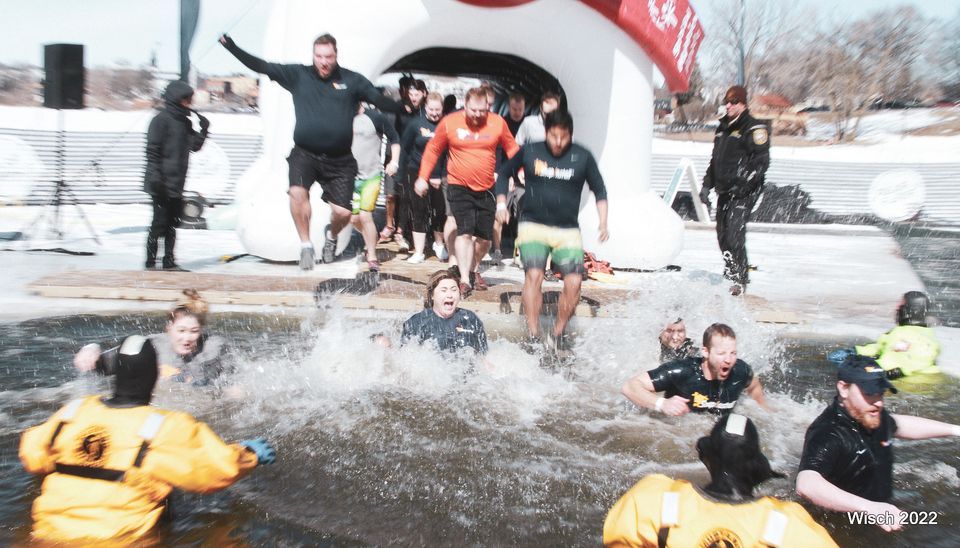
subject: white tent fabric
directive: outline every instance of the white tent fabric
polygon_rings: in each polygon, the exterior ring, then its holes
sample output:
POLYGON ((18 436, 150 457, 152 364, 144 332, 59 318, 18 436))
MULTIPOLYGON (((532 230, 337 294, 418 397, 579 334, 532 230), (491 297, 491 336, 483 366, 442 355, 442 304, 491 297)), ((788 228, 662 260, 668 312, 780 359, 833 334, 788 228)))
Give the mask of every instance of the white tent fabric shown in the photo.
MULTIPOLYGON (((597 217, 592 198, 582 203, 581 220, 585 248, 616 266, 653 269, 668 265, 682 250, 683 222, 650 188, 653 64, 638 44, 614 24, 583 3, 540 0, 509 8, 485 8, 448 0, 345 0, 329 1, 288 0, 276 2, 261 49, 235 36, 240 46, 270 61, 311 63, 311 45, 315 36, 328 31, 338 39, 339 63, 374 80, 402 56, 430 47, 457 47, 510 54, 525 58, 559 78, 575 121, 575 140, 594 152, 607 185, 610 205, 610 240, 602 245, 597 240, 597 217)), ((260 103, 264 129, 264 155, 238 184, 237 200, 240 211, 238 235, 249 253, 272 260, 287 261, 299 258, 299 244, 289 210, 286 158, 292 145, 294 116, 289 93, 262 77, 260 103)), ((310 236, 321 247, 330 209, 320 200, 320 189, 315 185, 312 194, 313 216, 310 236)))

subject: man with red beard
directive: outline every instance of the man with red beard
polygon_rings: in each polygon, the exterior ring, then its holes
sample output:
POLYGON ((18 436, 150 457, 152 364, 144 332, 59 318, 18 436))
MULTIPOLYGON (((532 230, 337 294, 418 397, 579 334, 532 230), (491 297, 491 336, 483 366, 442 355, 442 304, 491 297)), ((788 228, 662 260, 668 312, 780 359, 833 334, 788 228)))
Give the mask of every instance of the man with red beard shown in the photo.
POLYGON ((421 196, 427 192, 429 179, 435 165, 444 151, 448 152, 448 202, 457 227, 457 235, 454 244, 462 297, 467 297, 471 291, 487 289, 486 282, 474 272, 481 259, 489 249, 492 238, 496 203, 493 193, 497 147, 502 147, 507 156, 512 158, 519 149, 504 119, 498 115, 489 112, 489 105, 486 92, 480 88, 472 88, 466 93, 464 110, 449 114, 439 122, 434 136, 426 145, 414 189, 421 196))
POLYGON ((637 406, 655 410, 670 416, 680 416, 691 412, 710 412, 726 416, 735 406, 743 390, 762 407, 768 409, 761 383, 747 363, 737 358, 736 336, 732 328, 724 324, 714 323, 705 330, 703 337, 702 357, 688 357, 669 362, 649 371, 638 374, 627 381, 622 388, 621 393, 637 406), (665 392, 662 397, 657 392, 665 392))
POLYGON ((847 357, 838 368, 837 395, 833 402, 811 425, 807 431, 797 478, 796 490, 799 495, 822 507, 835 511, 860 512, 877 517, 865 523, 874 523, 889 532, 902 529, 901 511, 889 502, 892 497, 893 437, 913 440, 960 435, 960 426, 914 416, 891 414, 884 407, 884 393, 887 389, 896 394, 898 390, 889 382, 884 371, 873 358, 856 355, 847 357))

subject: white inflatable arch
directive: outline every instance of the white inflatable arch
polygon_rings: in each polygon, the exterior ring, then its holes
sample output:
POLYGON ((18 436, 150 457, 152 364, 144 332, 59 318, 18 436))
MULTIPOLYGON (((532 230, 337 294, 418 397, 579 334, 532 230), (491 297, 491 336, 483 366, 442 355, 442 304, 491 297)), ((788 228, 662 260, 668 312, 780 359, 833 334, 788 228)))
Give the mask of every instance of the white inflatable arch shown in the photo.
MULTIPOLYGON (((659 268, 669 263, 682 249, 683 222, 649 187, 653 115, 652 102, 653 54, 672 89, 683 89, 703 32, 686 0, 594 0, 590 1, 520 0, 339 0, 335 1, 283 0, 275 3, 261 51, 235 36, 240 46, 269 61, 311 63, 313 38, 328 31, 338 39, 339 63, 374 80, 404 56, 427 48, 448 47, 514 55, 528 60, 554 75, 562 85, 575 121, 574 139, 595 152, 608 189, 610 241, 597 243, 597 217, 592 198, 585 199, 580 208, 585 248, 618 267, 659 268)), ((264 77, 261 81, 260 107, 264 128, 264 155, 238 183, 238 236, 249 253, 271 260, 292 261, 299 257, 299 244, 289 211, 286 157, 291 149, 294 119, 289 93, 264 77)), ((321 247, 330 209, 319 199, 320 189, 315 185, 312 194, 313 213, 311 233, 316 245, 321 247)))

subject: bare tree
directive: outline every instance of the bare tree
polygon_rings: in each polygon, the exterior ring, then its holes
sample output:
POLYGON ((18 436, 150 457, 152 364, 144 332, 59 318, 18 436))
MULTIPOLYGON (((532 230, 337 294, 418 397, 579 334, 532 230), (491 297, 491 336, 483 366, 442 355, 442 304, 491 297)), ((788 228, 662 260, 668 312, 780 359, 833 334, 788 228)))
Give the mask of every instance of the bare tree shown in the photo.
POLYGON ((744 84, 751 89, 760 86, 769 79, 768 73, 779 70, 778 65, 769 63, 769 59, 777 58, 782 51, 795 50, 797 42, 808 34, 814 14, 809 8, 802 8, 800 3, 793 0, 724 0, 714 4, 705 23, 705 38, 701 58, 709 59, 712 77, 707 84, 718 90, 735 82, 739 60, 739 42, 741 34, 741 3, 743 3, 744 13, 742 33, 744 54, 744 84))
POLYGON ((39 85, 28 66, 10 67, 0 64, 0 104, 5 105, 31 105, 35 104, 35 93, 38 89, 39 85))
POLYGON ((957 12, 952 19, 944 21, 936 33, 928 50, 927 60, 934 68, 935 80, 940 98, 955 101, 960 101, 960 8, 957 12))
POLYGON ((920 87, 915 71, 930 23, 924 19, 911 7, 901 7, 867 16, 848 25, 838 25, 818 35, 812 43, 807 46, 805 55, 798 55, 803 61, 804 69, 800 74, 806 75, 809 93, 829 98, 834 115, 835 139, 839 141, 855 138, 861 117, 868 108, 892 102, 910 102, 917 98, 920 87))
POLYGON ((135 106, 136 102, 151 99, 155 94, 153 86, 153 74, 145 68, 135 68, 128 66, 121 66, 108 68, 100 67, 88 69, 87 74, 87 99, 90 107, 120 110, 125 110, 135 106))

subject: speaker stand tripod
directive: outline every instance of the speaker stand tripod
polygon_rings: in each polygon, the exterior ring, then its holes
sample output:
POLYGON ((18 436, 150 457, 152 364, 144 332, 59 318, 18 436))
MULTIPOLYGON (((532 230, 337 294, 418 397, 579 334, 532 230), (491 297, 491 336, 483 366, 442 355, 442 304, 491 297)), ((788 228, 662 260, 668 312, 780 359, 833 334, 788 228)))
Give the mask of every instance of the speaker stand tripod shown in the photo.
POLYGON ((58 175, 53 194, 48 202, 42 206, 42 210, 33 221, 21 231, 22 239, 29 239, 32 230, 48 217, 52 205, 52 221, 48 222, 49 233, 53 239, 62 240, 64 235, 61 225, 61 206, 67 203, 65 198, 69 198, 69 204, 76 208, 94 241, 98 245, 102 245, 93 226, 80 206, 79 201, 71 188, 65 180, 65 146, 64 115, 62 109, 57 109, 57 117, 58 121, 56 154, 58 175))

